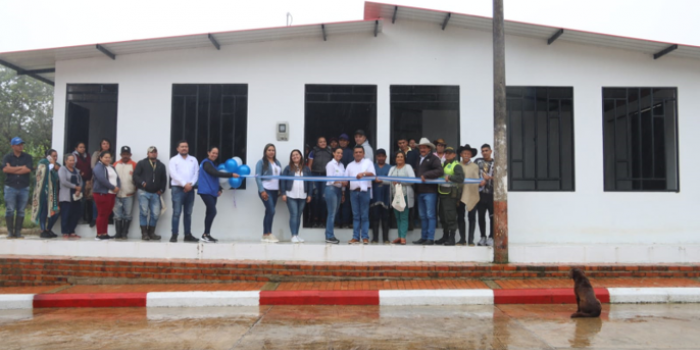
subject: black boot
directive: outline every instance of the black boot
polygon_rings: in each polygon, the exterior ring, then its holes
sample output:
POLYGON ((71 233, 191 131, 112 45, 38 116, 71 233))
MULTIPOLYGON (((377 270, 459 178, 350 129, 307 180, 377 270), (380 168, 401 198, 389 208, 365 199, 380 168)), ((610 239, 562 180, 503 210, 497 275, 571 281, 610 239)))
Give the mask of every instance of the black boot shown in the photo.
POLYGON ((148 236, 150 239, 151 240, 160 240, 161 238, 161 236, 155 234, 155 226, 148 226, 147 231, 148 229, 148 236))
POLYGON ((191 243, 199 242, 199 240, 190 233, 185 233, 184 241, 187 242, 193 242, 191 243))
POLYGON ((465 246, 466 244, 466 225, 464 221, 462 220, 461 219, 458 223, 458 228, 460 236, 460 240, 455 244, 465 246))
POLYGON ((122 235, 124 239, 126 239, 128 238, 129 228, 131 221, 132 220, 124 220, 123 222, 123 226, 122 235))
POLYGON ((383 242, 384 244, 388 244, 392 243, 389 241, 389 222, 388 220, 384 220, 382 223, 382 236, 383 242))
POLYGON ((146 226, 140 226, 142 238, 142 240, 147 241, 151 240, 148 234, 148 227, 146 226))
POLYGON ((7 238, 10 239, 16 238, 14 236, 15 232, 14 227, 14 216, 7 216, 5 217, 8 235, 7 238))
POLYGON ((177 242, 178 234, 171 234, 171 237, 169 241, 172 243, 176 243, 177 242))
POLYGON ((379 224, 378 220, 372 220, 371 223, 372 236, 371 243, 374 244, 378 244, 379 224))
POLYGON ((476 226, 476 222, 475 221, 471 221, 469 224, 468 237, 468 245, 473 246, 474 244, 474 234, 476 226))
POLYGON ((14 220, 14 225, 15 233, 14 237, 19 239, 23 239, 24 238, 21 234, 22 227, 24 219, 24 216, 20 217, 21 216, 16 216, 14 220))
POLYGON ((455 242, 456 230, 452 230, 448 231, 448 238, 446 242, 443 244, 446 246, 454 246, 455 244, 455 242))
POLYGON ((121 220, 115 220, 114 223, 115 228, 115 232, 114 239, 119 240, 123 239, 122 238, 122 231, 123 221, 121 220))
POLYGON ((443 229, 443 235, 440 239, 435 241, 435 244, 441 245, 447 242, 449 236, 449 232, 447 229, 443 229))

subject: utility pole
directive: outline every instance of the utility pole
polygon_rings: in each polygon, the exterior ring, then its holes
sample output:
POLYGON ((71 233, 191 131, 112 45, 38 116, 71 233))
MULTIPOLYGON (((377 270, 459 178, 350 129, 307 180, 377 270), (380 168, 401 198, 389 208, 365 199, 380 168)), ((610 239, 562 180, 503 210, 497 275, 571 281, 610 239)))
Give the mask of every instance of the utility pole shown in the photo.
POLYGON ((506 75, 505 66, 505 42, 503 0, 493 0, 493 72, 494 94, 494 147, 495 159, 493 175, 494 195, 494 210, 492 224, 494 228, 494 263, 504 264, 509 262, 508 251, 508 216, 507 193, 508 157, 507 149, 506 87, 505 79, 506 75))

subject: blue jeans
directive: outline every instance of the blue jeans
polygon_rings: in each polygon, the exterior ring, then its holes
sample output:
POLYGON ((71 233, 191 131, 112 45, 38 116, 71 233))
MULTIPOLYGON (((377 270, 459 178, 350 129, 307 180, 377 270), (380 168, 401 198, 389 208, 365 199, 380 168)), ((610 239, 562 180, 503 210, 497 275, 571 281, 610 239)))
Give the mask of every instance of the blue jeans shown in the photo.
POLYGON ((353 218, 353 239, 358 240, 360 239, 360 232, 363 239, 369 239, 368 230, 369 232, 369 210, 370 196, 369 192, 351 191, 350 196, 352 206, 353 218))
MULTIPOLYGON (((313 202, 310 222, 315 223, 322 223, 326 215, 325 211, 326 209, 326 205, 324 197, 325 192, 326 182, 324 181, 313 182, 313 196, 312 200, 313 202)), ((325 176, 326 173, 312 172, 312 176, 325 176)))
POLYGON ((52 228, 60 216, 60 212, 56 212, 52 217, 48 218, 48 212, 47 214, 48 206, 46 206, 42 207, 42 208, 38 214, 39 215, 39 219, 40 227, 42 231, 51 231, 52 228), (48 225, 47 223, 48 220, 48 225))
POLYGON ((206 208, 205 221, 204 226, 205 226, 204 230, 204 234, 210 234, 211 227, 214 219, 217 214, 216 205, 218 197, 206 194, 201 194, 200 192, 200 196, 204 203, 206 208))
POLYGON ((263 234, 268 234, 272 233, 272 228, 273 220, 275 213, 275 208, 277 201, 279 191, 275 190, 272 191, 268 190, 264 190, 268 195, 268 201, 262 200, 262 192, 258 193, 265 207, 265 212, 263 224, 263 234))
POLYGON ((334 238, 334 228, 335 216, 338 210, 341 201, 342 193, 342 189, 334 186, 325 186, 325 201, 327 206, 327 210, 326 231, 325 230, 326 239, 330 239, 334 238))
POLYGON ((295 198, 287 197, 287 204, 290 214, 289 224, 290 226, 291 235, 294 236, 298 235, 301 221, 301 216, 303 212, 306 202, 306 198, 295 198))
POLYGON ((17 217, 25 217, 25 211, 29 197, 29 187, 18 189, 8 186, 4 186, 4 198, 6 209, 5 217, 15 217, 15 212, 17 217))
POLYGON ((113 211, 115 220, 125 220, 132 221, 133 196, 129 197, 119 198, 120 197, 115 198, 115 205, 113 211))
POLYGON ((437 193, 422 193, 418 195, 418 206, 422 229, 421 234, 421 238, 427 240, 434 240, 435 229, 436 225, 436 213, 437 193))
POLYGON ((61 213, 61 230, 62 234, 68 234, 75 233, 75 229, 82 213, 82 204, 80 201, 64 202, 59 202, 61 213))
POLYGON ((156 193, 150 193, 143 190, 138 190, 139 210, 139 218, 140 226, 148 226, 155 227, 159 218, 161 207, 160 196, 156 193), (149 219, 149 211, 150 213, 150 222, 149 219))
POLYGON ((184 219, 183 219, 185 235, 191 235, 191 216, 193 209, 195 195, 195 191, 184 192, 184 188, 172 186, 171 190, 173 209, 172 226, 171 230, 173 235, 178 235, 179 221, 184 206, 184 219))

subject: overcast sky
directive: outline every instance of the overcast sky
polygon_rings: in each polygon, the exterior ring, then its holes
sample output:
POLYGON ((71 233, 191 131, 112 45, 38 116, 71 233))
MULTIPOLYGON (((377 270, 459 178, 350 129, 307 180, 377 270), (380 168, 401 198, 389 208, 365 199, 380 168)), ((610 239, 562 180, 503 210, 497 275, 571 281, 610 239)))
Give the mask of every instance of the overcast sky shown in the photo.
MULTIPOLYGON (((122 0, 114 1, 92 0, 0 0, 0 52, 24 50, 168 36, 264 27, 285 26, 287 11, 293 15, 293 24, 308 24, 363 19, 364 1, 358 0, 228 0, 122 0)), ((505 0, 505 19, 640 38, 700 46, 700 31, 698 24, 700 0, 505 0)), ((460 13, 491 16, 492 0, 394 0, 386 3, 446 10, 460 13)))

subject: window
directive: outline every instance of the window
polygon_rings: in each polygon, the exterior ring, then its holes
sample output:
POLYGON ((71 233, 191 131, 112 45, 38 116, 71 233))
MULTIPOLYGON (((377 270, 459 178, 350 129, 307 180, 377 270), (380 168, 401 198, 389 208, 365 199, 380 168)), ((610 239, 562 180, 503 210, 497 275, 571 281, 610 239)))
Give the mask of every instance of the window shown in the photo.
POLYGON ((313 148, 318 137, 324 136, 327 140, 333 137, 337 138, 344 133, 349 136, 351 147, 355 143, 353 137, 354 132, 359 129, 364 130, 372 147, 376 148, 376 101, 377 89, 375 85, 305 85, 305 144, 313 148))
POLYGON ((392 85, 390 89, 391 107, 391 147, 388 151, 392 152, 398 149, 397 143, 399 138, 414 139, 418 142, 421 137, 427 137, 431 142, 439 138, 444 139, 448 145, 457 148, 460 144, 460 120, 459 97, 459 86, 432 86, 410 85, 392 85))
POLYGON ((509 171, 509 191, 574 191, 574 142, 573 119, 573 87, 507 87, 507 124, 509 171))
POLYGON ((604 174, 604 191, 679 191, 677 128, 677 88, 603 88, 604 174))
MULTIPOLYGON (((246 164, 247 130, 247 100, 248 89, 247 84, 173 84, 172 97, 171 142, 170 153, 172 158, 176 153, 177 142, 183 139, 187 140, 189 144, 189 153, 194 156, 200 161, 207 157, 208 146, 217 146, 220 150, 218 163, 238 155, 246 164)), ((245 188, 245 180, 240 188, 245 188)))
MULTIPOLYGON (((117 84, 67 84, 65 136, 64 143, 64 153, 71 153, 79 142, 85 143, 88 154, 100 149, 100 143, 103 138, 111 139, 113 150, 117 150, 116 146, 118 86, 117 84)), ((112 156, 116 158, 117 154, 112 156)))

